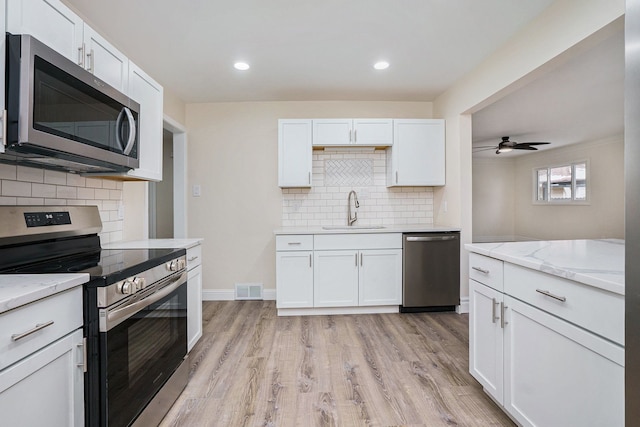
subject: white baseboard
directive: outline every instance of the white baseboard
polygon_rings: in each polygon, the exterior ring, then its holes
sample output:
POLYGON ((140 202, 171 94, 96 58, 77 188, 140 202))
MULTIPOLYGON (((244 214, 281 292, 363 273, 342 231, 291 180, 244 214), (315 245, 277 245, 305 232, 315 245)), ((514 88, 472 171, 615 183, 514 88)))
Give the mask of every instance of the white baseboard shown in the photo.
POLYGON ((461 297, 460 300, 460 305, 456 307, 456 312, 459 314, 469 313, 469 306, 470 308, 469 301, 469 297, 461 297))
MULTIPOLYGON (((202 297, 203 301, 233 301, 235 298, 235 289, 202 289, 202 297)), ((263 289, 263 300, 276 300, 276 289, 263 289)))
POLYGON ((392 313, 399 313, 399 305, 394 305, 392 306, 369 306, 347 307, 330 307, 308 308, 278 308, 278 316, 294 316, 317 315, 335 315, 358 314, 369 314, 392 313))

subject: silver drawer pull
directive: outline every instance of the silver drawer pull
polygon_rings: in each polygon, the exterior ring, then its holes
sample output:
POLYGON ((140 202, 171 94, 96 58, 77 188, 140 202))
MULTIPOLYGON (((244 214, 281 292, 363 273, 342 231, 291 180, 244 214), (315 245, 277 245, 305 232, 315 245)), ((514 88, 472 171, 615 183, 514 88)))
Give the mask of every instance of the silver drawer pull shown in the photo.
POLYGON ((288 242, 288 245, 301 245, 301 242, 288 242))
POLYGON ((485 274, 489 274, 490 272, 489 270, 481 268, 481 267, 472 266, 472 269, 480 272, 485 274))
POLYGON ((555 295, 546 290, 536 289, 536 292, 540 293, 544 295, 552 298, 562 302, 566 302, 566 297, 560 296, 555 295))
POLYGON ((45 328, 54 324, 54 320, 39 324, 38 324, 33 328, 25 332, 18 334, 14 334, 10 337, 13 341, 17 341, 45 328))
POLYGON ((197 258, 198 260, 198 256, 195 256, 187 259, 189 260, 187 261, 191 262, 196 260, 197 258))

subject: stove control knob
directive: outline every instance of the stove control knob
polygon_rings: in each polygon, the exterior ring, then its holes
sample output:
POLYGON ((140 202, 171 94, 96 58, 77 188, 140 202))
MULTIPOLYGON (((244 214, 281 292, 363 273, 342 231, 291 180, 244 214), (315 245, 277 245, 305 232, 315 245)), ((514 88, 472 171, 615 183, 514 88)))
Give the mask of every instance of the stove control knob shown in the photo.
POLYGON ((167 267, 169 271, 175 271, 179 270, 179 262, 174 260, 167 264, 167 267))
POLYGON ((146 282, 145 278, 141 277, 137 277, 133 279, 133 284, 135 285, 135 289, 137 290, 141 290, 145 288, 146 286, 146 282))
POLYGON ((134 293, 136 289, 135 288, 135 283, 130 279, 128 279, 121 283, 121 284, 118 289, 120 293, 125 295, 134 293))
POLYGON ((179 259, 178 262, 178 269, 184 269, 186 266, 186 260, 182 259, 179 259))

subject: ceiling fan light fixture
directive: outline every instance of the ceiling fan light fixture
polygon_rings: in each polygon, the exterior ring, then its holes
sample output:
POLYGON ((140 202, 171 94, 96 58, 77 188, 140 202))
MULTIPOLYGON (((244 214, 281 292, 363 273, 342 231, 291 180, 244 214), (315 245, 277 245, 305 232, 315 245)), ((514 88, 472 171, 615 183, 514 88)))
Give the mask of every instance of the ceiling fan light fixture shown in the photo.
POLYGON ((238 62, 234 63, 234 68, 241 71, 245 71, 249 69, 250 67, 250 65, 248 63, 244 62, 238 62))
POLYGON ((374 69, 379 70, 383 70, 387 69, 390 65, 387 61, 380 61, 378 62, 377 62, 373 65, 374 69))
POLYGON ((505 153, 510 152, 514 149, 510 147, 500 147, 499 149, 498 147, 497 153, 505 153))

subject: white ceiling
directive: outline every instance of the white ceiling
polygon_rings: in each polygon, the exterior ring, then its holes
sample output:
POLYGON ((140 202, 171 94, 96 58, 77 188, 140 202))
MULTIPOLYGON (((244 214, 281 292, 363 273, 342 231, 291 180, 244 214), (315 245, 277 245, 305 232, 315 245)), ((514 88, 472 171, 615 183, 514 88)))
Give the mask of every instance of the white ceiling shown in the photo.
MULTIPOLYGON (((473 115, 472 139, 474 147, 497 145, 501 136, 510 136, 512 140, 520 142, 535 141, 547 141, 553 144, 537 147, 541 150, 556 148, 560 146, 601 139, 624 134, 624 34, 621 30, 587 51, 575 56, 526 86, 483 109, 473 115)), ((524 150, 515 150, 509 153, 502 153, 498 156, 507 158, 530 153, 524 150)), ((474 157, 496 157, 494 149, 474 153, 474 157)))
POLYGON ((168 89, 186 102, 328 100, 431 101, 472 69, 548 6, 554 0, 321 0, 233 0, 193 0, 186 2, 171 0, 64 0, 117 47, 168 89), (251 69, 245 72, 234 71, 232 64, 240 60, 250 63, 251 69), (382 59, 391 63, 390 69, 375 71, 371 64, 382 59))

